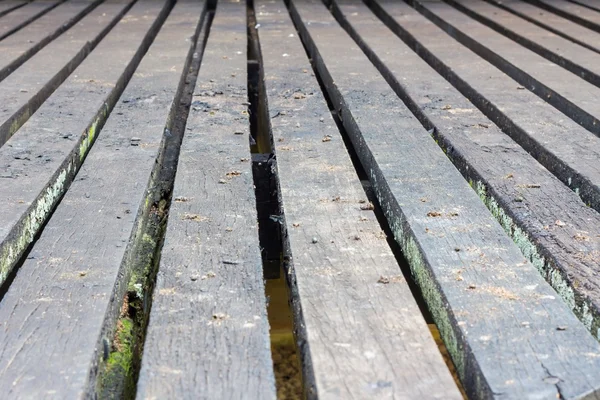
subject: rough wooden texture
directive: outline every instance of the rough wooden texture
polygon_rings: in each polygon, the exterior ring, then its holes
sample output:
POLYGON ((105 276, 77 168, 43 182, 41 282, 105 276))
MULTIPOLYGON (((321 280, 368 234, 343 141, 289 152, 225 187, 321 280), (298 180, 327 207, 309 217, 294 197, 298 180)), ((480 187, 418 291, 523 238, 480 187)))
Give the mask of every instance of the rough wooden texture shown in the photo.
MULTIPOLYGON (((70 184, 108 115, 143 55, 169 8, 163 3, 149 1, 137 3, 95 50, 52 95, 28 121, 0 150, 0 177, 3 189, 0 193, 3 205, 0 209, 0 284, 4 281, 70 184)), ((127 3, 109 5, 105 15, 98 16, 106 25, 126 7, 127 3)))
MULTIPOLYGON (((150 211, 145 197, 150 176, 159 155, 164 132, 168 132, 173 117, 171 109, 178 104, 182 85, 181 80, 187 73, 186 67, 195 43, 190 42, 202 14, 203 2, 180 1, 171 12, 110 116, 74 182, 56 210, 0 304, 0 321, 3 334, 0 340, 0 390, 17 398, 41 398, 46 396, 64 398, 78 398, 95 387, 93 382, 96 364, 103 353, 103 341, 112 342, 112 333, 104 325, 106 311, 117 315, 127 284, 127 265, 136 262, 132 249, 144 239, 140 227, 150 211), (41 357, 45 362, 31 364, 32 357, 41 357)), ((143 35, 151 19, 147 23, 137 27, 143 35)), ((113 47, 113 52, 126 50, 113 47)), ((148 3, 143 7, 151 13, 148 3)))
POLYGON ((341 6, 335 9, 386 79, 428 129, 433 129, 432 134, 480 196, 514 242, 574 311, 591 332, 600 339, 600 282, 596 269, 600 254, 600 239, 596 233, 600 224, 600 215, 586 205, 570 190, 488 119, 399 39, 364 6, 352 0, 338 0, 341 6), (526 187, 534 183, 538 187, 526 187))
POLYGON ((295 2, 292 11, 328 90, 367 172, 397 241, 401 246, 443 337, 467 392, 471 398, 580 398, 598 393, 600 373, 600 346, 509 238, 434 141, 395 94, 360 50, 344 33, 321 4, 308 1, 295 2))
POLYGON ((595 85, 600 87, 600 54, 599 54, 562 37, 558 37, 553 33, 506 11, 485 2, 464 0, 446 0, 453 6, 473 18, 551 61, 595 85))
POLYGON ((169 219, 152 306, 137 393, 137 399, 275 399, 275 388, 261 260, 258 238, 256 207, 250 158, 249 125, 247 110, 246 36, 246 4, 242 2, 219 2, 201 65, 197 86, 181 150, 169 219))
POLYGON ((22 7, 20 7, 11 12, 4 17, 0 19, 0 40, 4 39, 48 12, 52 9, 60 4, 63 0, 35 0, 22 7))
POLYGON ((600 169, 596 161, 600 155, 600 140, 533 94, 465 47, 442 32, 439 28, 406 4, 390 1, 370 2, 381 18, 413 49, 464 95, 491 120, 565 184, 575 191, 585 202, 596 210, 600 210, 600 169), (523 104, 527 104, 527 113, 523 112, 523 104), (565 140, 565 132, 569 132, 569 140, 565 140))
POLYGON ((305 392, 308 398, 331 399, 363 399, 422 398, 457 399, 462 398, 432 337, 373 212, 360 209, 367 204, 366 197, 341 137, 314 76, 304 50, 282 1, 264 1, 255 2, 259 36, 262 50, 265 84, 275 148, 287 237, 288 272, 293 286, 292 291, 300 355, 303 361, 305 392))
POLYGON ((0 81, 4 79, 24 62, 49 43, 76 23, 91 10, 102 2, 101 0, 73 0, 62 4, 37 20, 4 40, 0 42, 0 81))
POLYGON ((563 0, 524 0, 530 3, 561 16, 569 19, 579 24, 600 33, 600 13, 575 3, 563 0))
POLYGON ((600 52, 600 34, 567 19, 545 10, 519 0, 488 0, 493 4, 525 19, 547 30, 597 52, 600 52))
MULTIPOLYGON (((416 7, 437 25, 443 28, 446 32, 510 76, 526 88, 530 90, 587 129, 600 137, 600 105, 597 101, 600 89, 531 51, 521 47, 515 46, 514 42, 453 8, 449 5, 436 0, 414 0, 416 7)), ((587 53, 595 58, 598 54, 582 49, 587 53)))
POLYGON ((3 106, 0 110, 0 147, 4 144, 27 120, 76 68, 119 20, 124 7, 128 2, 112 1, 99 7, 74 27, 44 48, 12 74, 0 82, 0 102, 3 106), (60 53, 60 57, 55 56, 60 53))

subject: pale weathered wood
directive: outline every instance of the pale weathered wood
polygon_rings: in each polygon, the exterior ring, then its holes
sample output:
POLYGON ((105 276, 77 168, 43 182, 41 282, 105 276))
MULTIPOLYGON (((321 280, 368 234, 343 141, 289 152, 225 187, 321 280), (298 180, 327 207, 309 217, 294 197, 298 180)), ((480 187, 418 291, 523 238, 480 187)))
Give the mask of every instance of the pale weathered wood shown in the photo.
POLYGON ((563 0, 524 0, 530 3, 561 16, 569 19, 579 24, 600 33, 600 13, 575 3, 563 0))
POLYGON ((472 182, 473 187, 522 251, 575 312, 594 336, 598 336, 600 325, 600 277, 596 272, 600 254, 600 215, 581 201, 578 197, 479 111, 464 97, 397 37, 362 4, 352 0, 335 0, 341 6, 334 9, 346 24, 386 79, 428 129, 434 129, 433 135, 465 177, 472 182), (526 187, 534 183, 538 187, 526 187))
POLYGON ((5 38, 18 31, 57 6, 65 0, 36 0, 16 9, 0 19, 0 40, 5 38))
POLYGON ((262 50, 265 89, 273 135, 285 223, 289 279, 292 283, 293 303, 296 314, 296 336, 303 361, 305 392, 308 398, 331 399, 381 399, 422 398, 457 399, 461 397, 432 337, 373 212, 360 209, 367 204, 365 193, 316 80, 283 1, 262 0, 255 3, 259 37, 262 50), (381 283, 382 277, 389 279, 389 284, 381 283))
POLYGON ((102 2, 102 0, 71 0, 60 5, 45 15, 4 40, 0 41, 0 82, 23 63, 46 45, 75 24, 88 13, 102 2))
MULTIPOLYGON (((0 177, 3 189, 0 193, 3 205, 0 209, 0 284, 4 281, 70 184, 104 122, 136 67, 169 8, 167 4, 150 0, 146 2, 138 2, 93 52, 53 94, 27 122, 0 150, 0 177)), ((98 15, 100 27, 109 25, 127 7, 127 3, 115 4, 106 4, 107 9, 99 8, 93 12, 104 10, 104 15, 98 15)))
POLYGON ((522 1, 523 0, 487 0, 492 3, 541 27, 581 45, 597 52, 600 52, 600 34, 567 19, 548 11, 522 1))
POLYGON ((0 147, 4 144, 36 111, 61 83, 68 77, 120 19, 127 8, 129 1, 123 2, 114 0, 100 6, 75 26, 43 49, 30 59, 12 74, 0 82, 0 103, 4 106, 0 107, 0 147))
MULTIPOLYGON (((103 356, 104 342, 112 343, 112 324, 107 328, 105 319, 115 322, 128 281, 128 266, 135 262, 135 246, 144 240, 141 229, 151 210, 146 198, 151 174, 160 156, 163 133, 171 127, 174 112, 195 44, 191 39, 203 13, 203 2, 179 1, 171 12, 110 116, 74 182, 51 218, 0 304, 0 390, 11 398, 56 398, 73 399, 93 394, 97 364, 103 356), (40 359, 44 362, 31 363, 32 359, 40 359), (138 139, 133 147, 132 137, 138 139)), ((163 4, 146 2, 143 6, 146 19, 133 8, 130 19, 148 20, 130 29, 127 34, 139 42, 163 4)), ((111 50, 118 53, 127 53, 128 44, 122 43, 120 47, 111 46, 111 50)))
POLYGON ((218 3, 201 66, 194 98, 182 145, 164 245, 161 258, 138 384, 137 399, 275 399, 275 388, 261 259, 258 239, 256 207, 250 158, 249 125, 247 112, 246 3, 233 0, 218 3))
POLYGON ((467 392, 473 398, 578 398, 598 392, 600 373, 600 346, 508 237, 474 192, 421 125, 391 89, 357 46, 344 33, 321 4, 307 0, 294 2, 293 15, 326 86, 331 94, 362 163, 367 171, 396 239, 400 244, 443 337, 467 392))
POLYGON ((29 2, 26 0, 5 0, 0 3, 0 17, 10 13, 10 12, 15 10, 26 5, 29 2))

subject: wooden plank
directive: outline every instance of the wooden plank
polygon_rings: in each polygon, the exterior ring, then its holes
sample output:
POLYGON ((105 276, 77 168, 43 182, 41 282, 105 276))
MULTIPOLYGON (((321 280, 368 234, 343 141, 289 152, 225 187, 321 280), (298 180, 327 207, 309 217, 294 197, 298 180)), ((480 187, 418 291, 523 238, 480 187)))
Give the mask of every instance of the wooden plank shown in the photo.
POLYGON ((600 254, 600 239, 594 234, 600 225, 600 214, 588 207, 571 191, 485 116, 423 60, 398 38, 364 6, 350 1, 337 1, 341 6, 335 9, 372 60, 389 83, 428 129, 433 130, 432 134, 467 180, 473 182, 472 186, 522 251, 574 311, 594 336, 598 336, 600 325, 600 296, 600 283, 595 273, 597 262, 595 256, 600 254), (540 188, 527 188, 534 181, 540 188))
POLYGON ((74 0, 62 4, 48 13, 11 36, 0 42, 0 81, 2 80, 42 48, 76 23, 94 8, 102 2, 101 0, 74 0))
POLYGON ((21 7, 25 6, 28 2, 29 1, 23 0, 16 0, 18 1, 11 0, 5 0, 0 3, 0 17, 1 17, 21 7))
POLYGON ((1 40, 11 35, 51 10, 65 0, 35 0, 13 11, 7 16, 1 19, 0 20, 0 40, 1 40))
POLYGON ((442 335, 469 396, 473 398, 582 398, 587 395, 597 395, 600 372, 600 346, 540 275, 533 265, 526 260, 427 132, 391 89, 362 52, 334 21, 322 4, 306 0, 293 3, 292 13, 328 90, 366 170, 394 234, 404 253, 442 335))
POLYGON ((488 0, 493 4, 525 19, 543 28, 596 52, 600 52, 600 34, 560 16, 519 0, 488 0))
POLYGON ((600 11, 600 5, 597 1, 593 0, 568 0, 579 5, 586 7, 595 11, 600 11))
POLYGON ((464 13, 540 55, 597 86, 600 86, 600 55, 586 48, 554 34, 534 24, 486 2, 459 0, 448 0, 448 3, 464 13))
POLYGON ((195 93, 197 103, 192 107, 182 145, 173 195, 175 200, 171 207, 143 355, 137 395, 137 399, 242 399, 275 399, 275 388, 257 223, 256 207, 249 147, 249 124, 247 111, 247 66, 246 3, 233 1, 218 2, 201 66, 195 93))
POLYGON ((0 82, 0 104, 4 104, 0 111, 0 147, 4 144, 27 120, 86 57, 89 53, 104 37, 119 20, 131 1, 119 4, 119 1, 113 1, 102 5, 85 18, 81 22, 44 48, 12 74, 0 82), (55 57, 58 53, 62 57, 55 57))
MULTIPOLYGON (((74 178, 91 145, 138 63, 168 9, 165 5, 151 1, 139 3, 125 16, 95 50, 27 122, 0 150, 0 174, 3 189, 1 193, 3 206, 0 210, 0 283, 3 283, 74 178)), ((114 4, 105 9, 106 15, 97 17, 107 24, 126 7, 128 3, 114 4)))
POLYGON ((565 0, 524 0, 530 3, 561 16, 597 32, 600 32, 600 13, 596 12, 585 7, 565 0))
POLYGON ((406 43, 449 81, 488 117, 545 167, 578 194, 586 204, 598 211, 600 207, 600 171, 596 161, 600 155, 600 141, 573 121, 566 118, 552 107, 543 101, 468 49, 448 36, 442 34, 442 30, 407 5, 394 3, 390 1, 369 2, 377 13, 406 43), (528 113, 522 113, 522 104, 527 104, 528 113), (569 132, 569 141, 565 140, 563 132, 569 132))
MULTIPOLYGON (((188 39, 193 36, 203 12, 203 2, 179 1, 171 12, 103 128, 78 175, 33 248, 29 259, 24 262, 0 304, 0 321, 3 334, 0 340, 0 390, 20 398, 42 398, 50 393, 53 398, 89 398, 93 394, 96 370, 102 367, 103 341, 112 337, 111 328, 106 326, 105 319, 114 321, 118 316, 128 279, 127 266, 135 262, 133 249, 142 239, 141 227, 151 209, 146 196, 150 177, 162 149, 163 132, 171 126, 191 54, 196 44, 188 39), (34 354, 44 359, 43 363, 30 363, 34 354), (132 137, 138 137, 137 146, 131 146, 132 137)), ((113 54, 134 54, 127 48, 141 40, 165 3, 139 2, 125 18, 127 22, 116 28, 114 33, 121 46, 111 43, 112 33, 106 38, 108 47, 113 54), (124 33, 132 40, 123 42, 124 33)), ((111 68, 105 59, 102 68, 111 68)), ((78 71, 82 78, 85 71, 78 71)))
MULTIPOLYGON (((523 86, 536 94, 594 134, 600 136, 600 104, 596 101, 600 92, 599 88, 577 77, 538 55, 517 45, 512 41, 480 23, 472 19, 446 4, 438 1, 427 1, 414 0, 415 7, 435 24, 441 27, 450 35, 517 81, 523 86)), ((589 54, 596 54, 584 50, 589 54)))
POLYGON ((366 201, 366 196, 315 77, 305 72, 312 69, 283 2, 262 0, 255 3, 263 61, 266 101, 269 106, 285 222, 288 264, 296 315, 296 335, 302 360, 305 390, 308 398, 331 399, 372 398, 431 398, 458 399, 462 397, 456 387, 393 255, 373 211, 361 210, 361 201, 366 201), (390 284, 380 283, 382 276, 392 279, 390 284))

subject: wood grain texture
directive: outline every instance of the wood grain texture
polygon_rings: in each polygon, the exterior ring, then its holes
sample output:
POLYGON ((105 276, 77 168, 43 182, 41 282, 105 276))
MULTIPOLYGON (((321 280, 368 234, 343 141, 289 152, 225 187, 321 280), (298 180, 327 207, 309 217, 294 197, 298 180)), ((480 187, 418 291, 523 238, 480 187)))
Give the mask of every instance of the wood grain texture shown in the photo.
POLYGON ((545 167, 578 194, 586 203, 596 210, 600 210, 599 183, 600 170, 596 161, 600 155, 600 141, 593 135, 543 101, 471 51, 447 35, 443 35, 443 31, 406 4, 389 1, 370 2, 379 16, 421 56, 489 118, 545 167), (528 113, 523 113, 523 104, 527 105, 528 113), (568 132, 569 140, 565 140, 565 132, 568 132))
POLYGON ((76 23, 90 11, 102 2, 101 0, 74 0, 63 3, 40 18, 4 40, 0 41, 0 81, 2 80, 42 48, 76 23))
MULTIPOLYGON (((414 3, 418 10, 443 29, 450 35, 514 79, 520 84, 596 135, 600 136, 600 107, 596 100, 600 92, 599 88, 527 49, 517 46, 514 42, 453 8, 449 5, 437 0, 426 1, 415 0, 414 3)), ((587 54, 595 58, 596 54, 584 49, 587 54)))
POLYGON ((600 52, 600 34, 594 31, 553 13, 519 0, 509 0, 505 1, 499 0, 488 0, 493 4, 538 25, 547 30, 597 52, 600 52))
POLYGON ((315 77, 307 71, 312 71, 304 50, 282 1, 261 0, 255 3, 259 35, 262 51, 265 85, 276 155, 287 242, 288 272, 293 285, 293 303, 296 309, 296 335, 303 360, 305 392, 308 398, 331 399, 379 399, 422 398, 457 399, 461 397, 432 337, 373 212, 361 209, 366 203, 366 196, 315 77), (382 277, 389 279, 389 284, 381 283, 382 277))
POLYGON ((599 235, 600 215, 582 202, 578 197, 479 111, 473 105, 398 38, 363 5, 351 0, 335 0, 340 5, 335 9, 353 31, 362 47, 395 90, 428 129, 476 191, 521 250, 574 311, 594 336, 598 335, 600 324, 600 283, 597 268, 600 252, 600 240, 599 235))
MULTIPOLYGON (((160 25, 169 8, 166 3, 150 1, 140 3, 131 10, 93 52, 10 140, 0 150, 0 170, 3 206, 0 210, 0 283, 4 281, 70 184, 105 121, 160 25)), ((102 5, 94 12, 104 10, 95 22, 105 27, 114 19, 118 20, 121 11, 127 7, 127 3, 102 5)))
POLYGON ((128 279, 127 266, 135 262, 132 248, 143 239, 141 227, 150 210, 145 199, 151 174, 158 159, 165 126, 170 127, 171 109, 178 104, 183 79, 187 73, 187 64, 195 45, 191 40, 203 12, 203 2, 180 1, 173 9, 132 78, 73 183, 48 223, 0 304, 0 321, 3 334, 0 340, 0 390, 14 398, 79 398, 93 390, 94 382, 88 382, 88 375, 95 379, 96 365, 103 353, 103 338, 112 339, 111 329, 105 326, 106 313, 118 314, 128 279), (43 358, 44 362, 30 364, 32 356, 43 358), (138 138, 136 146, 132 145, 132 137, 138 138))
POLYGON ((600 374, 599 345, 536 270, 524 257, 434 141, 390 88, 362 52, 329 15, 322 4, 307 0, 294 2, 292 11, 326 86, 332 95, 336 109, 340 109, 343 123, 368 174, 397 241, 401 246, 449 350, 468 395, 473 398, 580 398, 597 395, 600 374))
POLYGON ((36 0, 31 2, 30 2, 24 6, 16 9, 6 16, 0 19, 0 40, 5 38, 16 32, 57 6, 64 0, 36 0))
POLYGON ((11 75, 0 82, 0 103, 4 105, 0 110, 0 147, 13 135, 56 89, 78 66, 121 17, 121 12, 129 1, 123 2, 112 1, 101 6, 85 18, 78 24, 38 53, 11 75), (62 55, 57 58, 56 54, 62 55))
POLYGON ((201 66, 196 89, 181 150, 170 213, 145 344, 137 395, 137 399, 275 399, 275 386, 270 349, 269 330, 258 236, 256 207, 250 158, 249 125, 247 110, 246 3, 225 1, 218 3, 201 66))

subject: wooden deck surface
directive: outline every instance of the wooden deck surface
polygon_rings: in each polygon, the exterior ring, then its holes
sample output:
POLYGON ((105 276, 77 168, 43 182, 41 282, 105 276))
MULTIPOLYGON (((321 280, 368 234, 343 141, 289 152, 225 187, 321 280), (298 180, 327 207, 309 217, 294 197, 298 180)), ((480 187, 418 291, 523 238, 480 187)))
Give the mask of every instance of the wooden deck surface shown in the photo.
POLYGON ((273 363, 270 322, 286 319, 265 293, 268 279, 283 277, 291 317, 305 399, 600 399, 600 0, 175 0, 0 0, 0 394, 6 399, 276 399, 281 383, 273 363))

